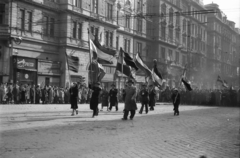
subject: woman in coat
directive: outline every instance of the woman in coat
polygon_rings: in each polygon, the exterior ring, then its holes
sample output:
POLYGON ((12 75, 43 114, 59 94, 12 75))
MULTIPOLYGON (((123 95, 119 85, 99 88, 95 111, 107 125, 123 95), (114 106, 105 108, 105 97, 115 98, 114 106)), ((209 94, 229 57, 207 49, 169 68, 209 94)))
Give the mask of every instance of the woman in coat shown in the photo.
POLYGON ((98 115, 98 110, 99 112, 98 107, 99 99, 99 95, 101 91, 100 83, 98 82, 96 83, 95 83, 93 87, 90 87, 92 91, 91 97, 90 100, 90 109, 93 110, 93 114, 92 117, 95 118, 93 117, 98 115))
POLYGON ((133 86, 134 83, 131 79, 127 81, 128 85, 126 89, 125 90, 126 95, 125 98, 125 102, 124 115, 122 119, 123 120, 127 120, 129 112, 131 113, 130 117, 131 121, 133 119, 135 115, 135 111, 137 110, 137 106, 136 101, 137 91, 135 86, 133 86))
POLYGON ((76 112, 77 115, 78 113, 78 109, 77 111, 78 107, 78 87, 76 83, 73 83, 73 84, 69 91, 70 95, 70 100, 72 112, 72 115, 70 116, 74 116, 74 112, 76 112))

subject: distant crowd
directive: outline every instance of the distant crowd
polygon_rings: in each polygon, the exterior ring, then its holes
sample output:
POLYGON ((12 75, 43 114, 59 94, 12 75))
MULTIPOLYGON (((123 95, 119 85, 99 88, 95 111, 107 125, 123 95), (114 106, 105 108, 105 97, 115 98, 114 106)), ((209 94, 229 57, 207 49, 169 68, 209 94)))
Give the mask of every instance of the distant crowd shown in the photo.
MULTIPOLYGON (((31 85, 27 84, 21 85, 3 83, 5 84, 0 84, 0 104, 70 104, 70 97, 69 88, 66 88, 54 86, 47 86, 41 87, 38 85, 31 85)), ((230 106, 239 106, 240 94, 240 89, 237 90, 230 88, 229 89, 219 90, 196 89, 192 91, 188 91, 179 89, 179 92, 181 96, 181 104, 191 105, 195 105, 230 106)), ((78 98, 78 103, 81 104, 90 102, 91 95, 92 91, 85 85, 79 85, 78 98)), ((161 91, 156 89, 156 93, 155 100, 158 102, 172 102, 171 98, 172 90, 168 87, 161 91)), ((99 96, 99 102, 108 95, 109 90, 104 87, 99 96)), ((123 102, 124 98, 124 89, 118 89, 118 102, 123 102)), ((140 102, 141 100, 140 94, 141 88, 137 89, 137 102, 140 102)))

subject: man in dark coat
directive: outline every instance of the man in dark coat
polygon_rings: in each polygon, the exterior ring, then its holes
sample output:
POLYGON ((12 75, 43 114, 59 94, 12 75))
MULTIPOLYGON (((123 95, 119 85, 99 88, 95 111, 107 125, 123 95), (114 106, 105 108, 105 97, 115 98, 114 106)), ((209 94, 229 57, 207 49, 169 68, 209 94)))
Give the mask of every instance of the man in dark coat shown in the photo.
POLYGON ((150 85, 149 90, 149 102, 150 110, 154 110, 155 102, 156 102, 155 99, 156 95, 156 91, 154 87, 154 85, 150 85))
POLYGON ((72 112, 72 115, 70 116, 74 116, 74 112, 75 110, 77 115, 78 113, 78 109, 77 111, 78 107, 78 87, 77 83, 73 83, 73 84, 69 91, 70 95, 70 100, 72 112))
POLYGON ((88 87, 90 88, 92 92, 90 100, 90 109, 93 110, 93 114, 92 117, 95 118, 93 117, 98 115, 99 108, 98 110, 99 96, 99 95, 101 91, 100 83, 98 81, 97 84, 96 82, 92 88, 92 86, 88 87))
POLYGON ((115 84, 112 84, 112 87, 110 91, 109 92, 110 107, 109 109, 111 112, 112 107, 115 106, 116 107, 116 111, 118 111, 118 100, 117 96, 118 94, 118 90, 116 88, 115 84))
POLYGON ((140 114, 142 114, 144 106, 145 106, 146 115, 148 112, 148 107, 149 99, 149 95, 148 91, 146 87, 147 87, 146 84, 141 85, 143 86, 143 88, 140 92, 141 100, 142 105, 140 110, 139 113, 140 114))
POLYGON ((34 104, 35 102, 35 85, 32 85, 30 89, 30 98, 31 104, 34 104))
POLYGON ((180 93, 179 93, 177 88, 176 87, 173 91, 172 96, 171 96, 174 108, 173 111, 174 109, 174 116, 177 115, 179 115, 179 111, 180 97, 180 93))
POLYGON ((124 114, 122 120, 127 120, 128 118, 129 112, 131 113, 130 116, 130 120, 132 120, 133 119, 135 115, 135 111, 137 110, 137 106, 136 101, 137 91, 135 86, 133 86, 134 83, 132 79, 129 79, 127 83, 128 83, 128 85, 125 90, 126 92, 125 101, 124 114))

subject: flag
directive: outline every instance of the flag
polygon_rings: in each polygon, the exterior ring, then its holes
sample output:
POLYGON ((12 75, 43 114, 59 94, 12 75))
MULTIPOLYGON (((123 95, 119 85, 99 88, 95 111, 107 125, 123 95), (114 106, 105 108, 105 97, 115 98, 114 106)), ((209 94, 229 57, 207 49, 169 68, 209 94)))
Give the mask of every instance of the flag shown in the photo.
POLYGON ((126 64, 124 60, 123 59, 124 54, 121 50, 119 53, 118 61, 116 67, 116 71, 120 72, 127 76, 128 77, 132 78, 133 80, 134 78, 132 74, 131 67, 127 65, 126 64))
POLYGON ((144 64, 142 59, 141 58, 141 57, 138 53, 135 58, 135 61, 134 61, 137 67, 145 73, 146 77, 152 76, 150 75, 152 74, 151 71, 147 66, 147 65, 144 64))
POLYGON ((125 63, 126 63, 126 65, 130 66, 130 67, 135 69, 137 72, 138 68, 135 63, 133 59, 129 54, 122 50, 124 49, 120 48, 120 52, 123 54, 125 63))
POLYGON ((108 54, 106 55, 115 56, 117 53, 117 51, 109 48, 104 47, 101 41, 101 44, 98 39, 98 37, 97 33, 93 41, 95 45, 98 49, 104 53, 108 54))
POLYGON ((219 75, 218 74, 217 82, 220 82, 221 83, 223 87, 228 88, 227 82, 224 80, 223 81, 219 75))
POLYGON ((103 65, 98 63, 99 72, 98 77, 98 81, 100 82, 105 75, 106 73, 103 66, 101 66, 103 65))
POLYGON ((66 57, 67 67, 68 65, 68 70, 70 70, 74 72, 78 73, 79 67, 79 58, 71 55, 72 56, 68 56, 67 53, 65 53, 66 57))
POLYGON ((160 87, 164 84, 162 83, 166 82, 162 77, 161 73, 158 71, 157 66, 157 62, 155 58, 154 61, 154 66, 151 73, 151 80, 149 80, 150 84, 149 82, 150 85, 152 81, 156 87, 157 86, 160 90, 160 87))
POLYGON ((90 38, 89 42, 90 46, 90 57, 91 55, 90 59, 91 57, 90 61, 92 60, 96 60, 101 64, 110 64, 114 63, 112 61, 113 57, 105 53, 98 49, 92 40, 90 38))
POLYGON ((102 65, 100 64, 95 60, 94 59, 88 68, 91 72, 91 68, 92 70, 91 77, 91 81, 92 83, 99 82, 100 82, 105 75, 106 74, 104 69, 102 65))
POLYGON ((184 68, 182 76, 181 81, 186 89, 186 90, 191 91, 192 91, 192 89, 191 85, 189 81, 187 81, 186 76, 186 68, 184 68))
POLYGON ((152 69, 151 83, 152 81, 156 87, 157 86, 160 90, 160 88, 165 81, 166 80, 162 80, 154 71, 154 69, 152 69))
POLYGON ((158 71, 157 66, 157 62, 158 61, 154 60, 154 65, 153 70, 156 75, 162 80, 163 79, 161 73, 158 71))

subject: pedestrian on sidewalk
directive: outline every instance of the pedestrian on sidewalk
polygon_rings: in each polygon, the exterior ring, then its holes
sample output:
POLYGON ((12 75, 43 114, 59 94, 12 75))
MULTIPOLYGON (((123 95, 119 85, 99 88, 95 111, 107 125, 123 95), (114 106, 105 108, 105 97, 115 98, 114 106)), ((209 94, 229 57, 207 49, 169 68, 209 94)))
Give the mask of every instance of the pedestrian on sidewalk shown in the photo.
POLYGON ((137 110, 137 106, 136 101, 137 91, 135 86, 133 86, 134 83, 132 79, 129 79, 127 83, 128 83, 128 86, 125 91, 126 93, 125 99, 125 103, 124 114, 122 120, 127 120, 128 118, 129 111, 131 113, 130 117, 131 121, 133 119, 135 115, 135 111, 137 110))
POLYGON ((149 94, 147 89, 147 85, 145 84, 142 85, 143 88, 140 92, 141 99, 139 100, 141 100, 141 104, 142 104, 141 108, 139 112, 139 114, 143 114, 142 113, 145 105, 145 111, 147 115, 148 111, 148 107, 149 99, 149 94))
POLYGON ((173 108, 174 112, 174 116, 177 115, 179 115, 179 111, 180 97, 180 93, 179 93, 177 88, 176 87, 173 91, 171 98, 172 98, 174 109, 173 108))
POLYGON ((98 116, 99 108, 98 110, 99 96, 102 89, 100 86, 100 82, 98 82, 94 84, 92 88, 90 85, 89 89, 90 88, 92 92, 90 100, 90 109, 93 110, 93 114, 92 116, 94 119, 94 116, 98 116))
POLYGON ((78 90, 77 83, 73 83, 73 84, 69 91, 70 93, 70 100, 72 112, 72 115, 70 116, 74 116, 74 112, 76 112, 77 115, 78 113, 78 109, 77 111, 78 107, 78 90))

